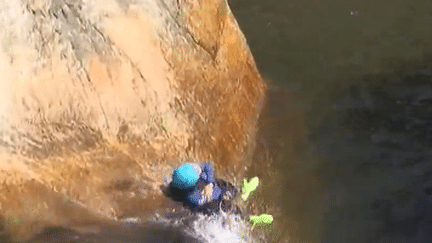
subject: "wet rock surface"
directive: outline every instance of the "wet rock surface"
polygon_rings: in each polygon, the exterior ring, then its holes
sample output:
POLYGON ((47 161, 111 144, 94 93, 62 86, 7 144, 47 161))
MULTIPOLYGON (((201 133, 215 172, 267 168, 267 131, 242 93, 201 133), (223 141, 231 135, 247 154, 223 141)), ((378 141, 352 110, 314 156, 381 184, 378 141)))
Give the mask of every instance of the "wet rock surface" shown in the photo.
POLYGON ((3 228, 17 240, 25 240, 40 232, 45 227, 69 227, 90 222, 116 221, 123 217, 134 216, 143 217, 168 204, 158 186, 164 184, 175 166, 183 162, 212 160, 222 176, 235 175, 241 177, 244 164, 252 150, 256 124, 266 86, 257 69, 246 42, 226 1, 151 1, 67 1, 23 1, 1 1, 0 18, 1 39, 0 68, 0 215, 4 216, 3 228))

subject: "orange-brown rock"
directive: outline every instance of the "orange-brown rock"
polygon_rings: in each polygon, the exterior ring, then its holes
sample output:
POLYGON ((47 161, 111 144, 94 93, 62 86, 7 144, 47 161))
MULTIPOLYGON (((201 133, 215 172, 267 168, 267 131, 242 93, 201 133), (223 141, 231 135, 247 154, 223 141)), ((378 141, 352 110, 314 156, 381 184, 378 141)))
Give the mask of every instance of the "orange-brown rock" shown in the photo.
POLYGON ((0 58, 0 211, 7 231, 22 240, 46 225, 71 226, 98 219, 117 219, 124 215, 139 215, 139 210, 148 212, 162 205, 163 198, 158 185, 165 183, 170 170, 179 162, 190 160, 213 160, 220 172, 240 172, 252 151, 256 123, 265 88, 244 38, 225 0, 207 0, 160 1, 150 0, 126 1, 104 0, 83 1, 61 0, 32 0, 10 1, 3 0, 0 10, 1 47, 0 58))

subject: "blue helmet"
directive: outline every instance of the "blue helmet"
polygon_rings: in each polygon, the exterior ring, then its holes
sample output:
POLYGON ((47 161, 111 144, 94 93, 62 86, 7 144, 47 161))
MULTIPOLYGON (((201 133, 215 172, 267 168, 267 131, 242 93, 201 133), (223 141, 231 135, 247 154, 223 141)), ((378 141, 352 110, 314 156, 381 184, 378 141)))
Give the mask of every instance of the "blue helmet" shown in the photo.
POLYGON ((174 170, 172 178, 172 186, 178 189, 184 190, 189 189, 195 186, 198 181, 199 177, 199 174, 197 170, 191 165, 187 163, 186 163, 174 170))

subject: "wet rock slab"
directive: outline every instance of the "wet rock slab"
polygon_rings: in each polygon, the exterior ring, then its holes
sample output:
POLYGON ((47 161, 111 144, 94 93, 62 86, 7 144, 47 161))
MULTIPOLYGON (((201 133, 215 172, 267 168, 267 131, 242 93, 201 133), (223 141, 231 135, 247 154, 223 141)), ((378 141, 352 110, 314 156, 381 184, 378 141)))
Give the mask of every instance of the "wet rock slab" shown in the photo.
POLYGON ((28 238, 45 226, 67 227, 100 219, 114 220, 133 213, 144 214, 164 205, 164 197, 158 187, 167 181, 167 176, 176 164, 192 159, 198 161, 213 160, 222 174, 241 174, 242 165, 253 146, 256 122, 266 87, 258 72, 246 42, 226 1, 114 1, 41 1, 2 1, 0 24, 2 45, 0 57, 0 215, 4 216, 4 228, 20 239, 28 238), (88 213, 66 213, 66 201, 88 213))

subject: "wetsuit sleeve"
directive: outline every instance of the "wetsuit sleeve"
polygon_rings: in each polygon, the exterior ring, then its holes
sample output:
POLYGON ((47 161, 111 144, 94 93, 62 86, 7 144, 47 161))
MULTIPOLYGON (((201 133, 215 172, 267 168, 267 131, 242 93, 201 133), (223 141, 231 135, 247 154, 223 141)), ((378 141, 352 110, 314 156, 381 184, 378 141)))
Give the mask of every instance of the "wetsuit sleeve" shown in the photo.
POLYGON ((214 200, 220 199, 218 198, 220 197, 222 192, 218 185, 216 184, 218 183, 213 183, 212 198, 214 200))
POLYGON ((202 167, 202 172, 200 176, 202 180, 208 184, 214 182, 214 176, 213 171, 210 164, 206 163, 204 163, 202 167))
POLYGON ((221 194, 221 190, 217 185, 216 183, 213 183, 212 188, 211 197, 207 199, 200 190, 196 190, 187 195, 184 201, 189 207, 194 208, 203 206, 205 204, 210 202, 214 200, 218 200, 220 198, 221 194))
POLYGON ((220 197, 221 193, 221 189, 218 186, 214 179, 214 176, 212 168, 210 164, 208 163, 204 163, 202 167, 202 177, 201 177, 206 183, 207 184, 211 183, 213 184, 212 189, 212 200, 216 200, 220 197))
POLYGON ((184 201, 189 207, 194 208, 202 205, 203 204, 204 204, 203 196, 199 190, 196 190, 187 195, 187 196, 184 201))

